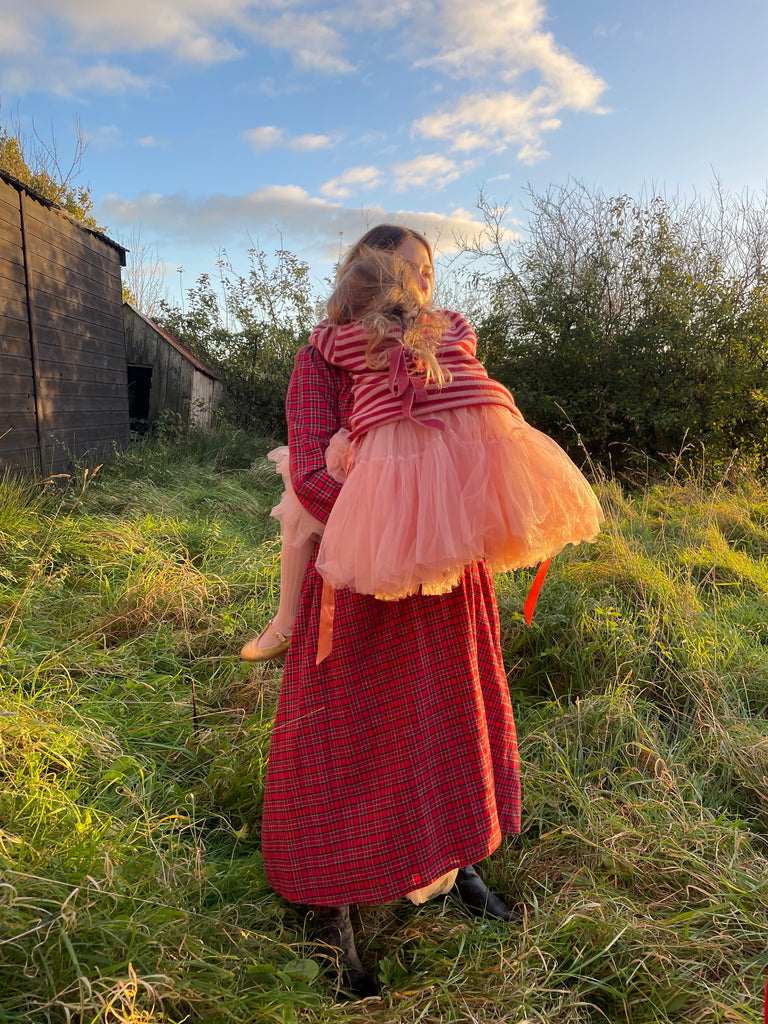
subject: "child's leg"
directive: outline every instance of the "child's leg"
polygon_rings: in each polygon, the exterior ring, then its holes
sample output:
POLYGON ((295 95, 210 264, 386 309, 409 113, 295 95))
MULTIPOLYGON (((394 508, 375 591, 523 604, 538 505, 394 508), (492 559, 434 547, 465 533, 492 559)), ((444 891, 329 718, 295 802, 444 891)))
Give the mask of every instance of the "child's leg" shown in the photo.
POLYGON ((280 578, 281 582, 279 606, 277 613, 272 620, 272 626, 279 633, 290 636, 293 630, 297 614, 301 586, 315 542, 315 538, 309 538, 303 544, 296 546, 284 543, 281 552, 280 578))
POLYGON ((280 599, 277 614, 258 636, 245 644, 241 651, 241 659, 250 662, 261 662, 280 657, 286 653, 295 623, 302 581, 315 543, 314 537, 298 545, 284 542, 282 546, 280 572, 281 580, 280 599))
POLYGON ((257 637, 245 644, 241 651, 241 658, 246 661, 260 662, 277 658, 286 653, 295 623, 301 586, 312 551, 318 535, 323 532, 323 525, 308 513, 300 504, 293 490, 290 479, 288 447, 281 447, 269 453, 268 457, 276 464, 276 469, 284 479, 285 491, 278 505, 272 509, 272 515, 280 520, 282 539, 280 573, 281 581, 279 607, 276 615, 257 637))

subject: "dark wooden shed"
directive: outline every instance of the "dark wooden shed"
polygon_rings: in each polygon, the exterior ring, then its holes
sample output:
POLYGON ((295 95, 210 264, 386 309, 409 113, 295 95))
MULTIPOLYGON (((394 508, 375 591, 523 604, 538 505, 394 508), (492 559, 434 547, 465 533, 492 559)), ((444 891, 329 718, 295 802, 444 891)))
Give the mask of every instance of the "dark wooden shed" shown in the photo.
POLYGON ((122 302, 121 267, 125 265, 125 249, 100 232, 89 227, 0 169, 0 470, 16 467, 44 474, 69 471, 73 459, 92 464, 105 458, 115 447, 125 447, 129 439, 128 399, 122 302))
POLYGON ((223 387, 219 376, 199 360, 173 336, 126 302, 124 308, 126 351, 131 418, 133 424, 144 422, 150 425, 156 422, 161 413, 169 412, 178 416, 183 423, 203 427, 213 427, 216 422, 216 413, 221 404, 223 387))

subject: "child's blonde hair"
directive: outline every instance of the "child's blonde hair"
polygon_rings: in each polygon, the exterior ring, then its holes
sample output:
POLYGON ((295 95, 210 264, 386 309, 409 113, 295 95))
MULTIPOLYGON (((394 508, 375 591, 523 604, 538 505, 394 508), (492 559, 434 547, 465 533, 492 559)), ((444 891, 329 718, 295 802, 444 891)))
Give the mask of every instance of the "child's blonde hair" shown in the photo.
POLYGON ((374 370, 385 370, 393 345, 391 332, 393 325, 400 327, 402 339, 394 344, 406 345, 415 358, 417 367, 425 373, 426 382, 442 387, 449 379, 449 374, 440 366, 436 353, 447 319, 427 305, 414 266, 397 254, 397 248, 410 237, 423 244, 432 264, 432 250, 424 236, 409 229, 388 225, 380 225, 368 232, 352 248, 339 268, 335 289, 327 303, 328 319, 335 324, 359 322, 370 336, 365 355, 368 366, 374 370))

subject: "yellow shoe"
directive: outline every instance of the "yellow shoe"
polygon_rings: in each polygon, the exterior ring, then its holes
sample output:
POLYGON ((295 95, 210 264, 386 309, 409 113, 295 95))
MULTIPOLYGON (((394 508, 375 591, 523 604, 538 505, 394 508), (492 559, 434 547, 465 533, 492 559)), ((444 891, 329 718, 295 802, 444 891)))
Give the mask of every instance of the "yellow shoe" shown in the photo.
POLYGON ((285 655, 290 645, 291 638, 282 634, 275 630, 270 621, 259 636, 245 644, 240 653, 241 660, 249 662, 261 662, 279 658, 285 655), (277 643, 267 647, 261 645, 269 632, 277 639, 277 643))

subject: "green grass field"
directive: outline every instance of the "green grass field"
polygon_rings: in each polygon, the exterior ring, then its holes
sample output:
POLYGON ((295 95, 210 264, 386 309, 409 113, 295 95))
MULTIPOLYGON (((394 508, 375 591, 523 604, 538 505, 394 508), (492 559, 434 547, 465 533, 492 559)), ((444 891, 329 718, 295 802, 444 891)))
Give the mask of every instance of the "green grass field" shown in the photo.
POLYGON ((505 657, 517 717, 524 779, 524 831, 486 863, 488 881, 526 914, 523 928, 473 920, 450 901, 360 908, 358 945, 365 963, 376 970, 385 995, 366 1004, 340 1001, 335 966, 316 954, 302 914, 271 892, 264 879, 259 851, 260 806, 280 669, 242 666, 236 652, 276 606, 279 544, 269 510, 278 493, 277 479, 263 459, 268 443, 224 433, 145 443, 94 474, 81 474, 63 491, 4 480, 0 495, 0 1021, 152 1024, 156 1022, 501 1022, 540 1024, 762 1021, 768 938, 768 490, 752 480, 712 486, 688 472, 629 496, 613 481, 598 486, 609 519, 597 544, 555 559, 529 630, 521 614, 531 572, 497 579, 505 657))

